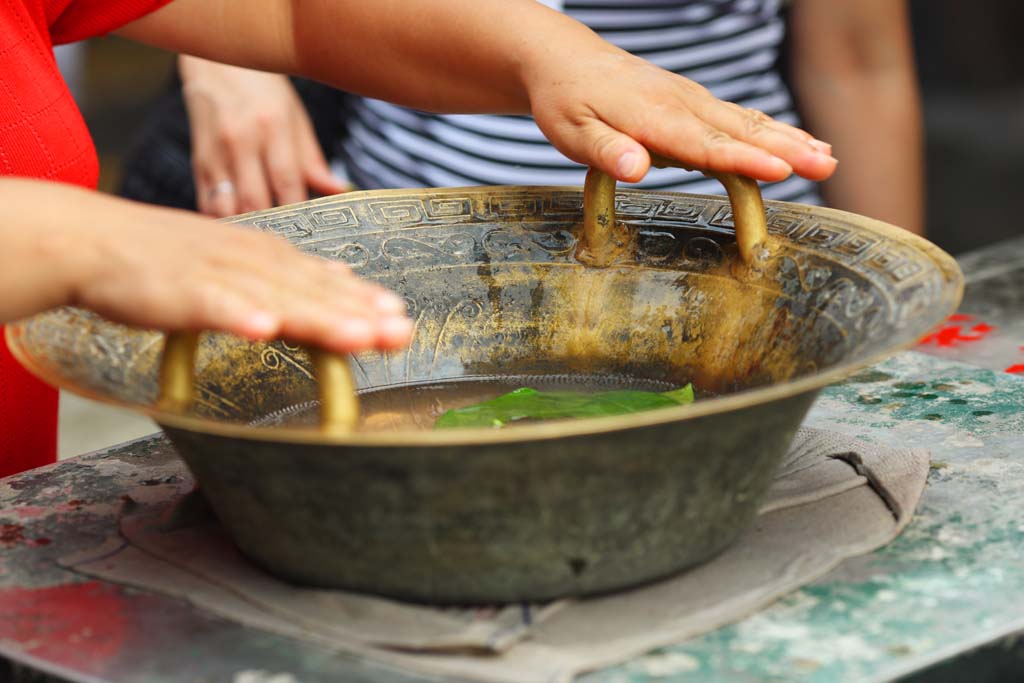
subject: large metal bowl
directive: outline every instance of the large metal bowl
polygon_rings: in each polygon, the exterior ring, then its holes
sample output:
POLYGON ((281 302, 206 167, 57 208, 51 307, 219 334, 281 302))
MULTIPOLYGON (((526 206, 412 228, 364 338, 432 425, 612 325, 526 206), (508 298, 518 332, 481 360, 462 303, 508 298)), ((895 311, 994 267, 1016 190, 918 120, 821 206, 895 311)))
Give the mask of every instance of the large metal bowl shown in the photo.
POLYGON ((790 440, 820 388, 915 341, 954 310, 961 294, 961 276, 952 258, 922 239, 874 220, 831 210, 767 201, 771 256, 754 275, 739 268, 728 200, 723 198, 625 190, 615 196, 619 222, 628 235, 614 263, 602 269, 583 265, 577 257, 582 201, 579 189, 496 187, 352 193, 236 218, 282 236, 309 252, 349 263, 357 272, 405 295, 416 326, 408 352, 360 355, 351 363, 360 391, 406 387, 378 404, 400 423, 412 405, 417 414, 439 383, 503 378, 507 387, 529 384, 669 387, 693 381, 701 395, 695 404, 627 416, 533 424, 507 428, 436 431, 406 427, 332 435, 299 426, 258 427, 251 423, 315 401, 318 393, 307 354, 285 343, 254 344, 210 334, 200 344, 197 366, 198 401, 187 416, 153 408, 162 335, 115 326, 79 310, 58 310, 10 328, 13 351, 36 375, 77 393, 146 411, 164 428, 243 553, 272 572, 304 584, 339 587, 421 601, 471 603, 534 600, 612 590, 665 576, 707 559, 725 548, 752 519, 790 440))

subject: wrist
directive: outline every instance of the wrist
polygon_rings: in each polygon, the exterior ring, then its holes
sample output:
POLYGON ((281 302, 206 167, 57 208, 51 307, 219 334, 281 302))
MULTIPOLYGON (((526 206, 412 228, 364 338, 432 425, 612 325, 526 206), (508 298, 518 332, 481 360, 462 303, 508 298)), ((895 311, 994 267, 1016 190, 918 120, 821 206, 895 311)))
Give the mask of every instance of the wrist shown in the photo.
POLYGON ((187 82, 202 74, 205 66, 208 62, 200 58, 194 57, 189 55, 179 54, 177 58, 177 63, 180 76, 183 82, 187 82))
POLYGON ((223 76, 226 71, 235 70, 240 70, 239 68, 187 55, 178 55, 178 67, 182 85, 182 91, 186 98, 191 94, 213 91, 222 87, 223 76))
POLYGON ((37 245, 40 261, 53 276, 60 300, 52 305, 75 305, 83 288, 98 278, 106 249, 105 240, 108 234, 117 231, 111 229, 114 216, 104 210, 103 202, 111 200, 95 192, 75 187, 63 188, 67 195, 58 201, 51 196, 52 204, 62 206, 67 212, 55 212, 49 219, 45 230, 41 230, 37 245), (67 220, 68 215, 82 217, 82 219, 67 220))
POLYGON ((577 100, 572 94, 593 84, 590 82, 616 70, 624 63, 638 58, 604 40, 585 25, 567 16, 559 15, 561 19, 557 26, 552 26, 544 32, 536 32, 524 38, 518 76, 528 97, 530 109, 535 118, 546 118, 545 111, 559 101, 571 107, 587 107, 590 103, 577 100), (583 63, 578 57, 582 54, 588 55, 583 63))
POLYGON ((80 283, 87 278, 95 260, 94 214, 88 204, 81 203, 90 193, 84 190, 57 183, 17 178, 0 178, 0 194, 10 219, 0 226, 0 242, 5 247, 0 255, 0 292, 5 293, 0 303, 0 321, 15 319, 74 302, 74 294, 80 283))

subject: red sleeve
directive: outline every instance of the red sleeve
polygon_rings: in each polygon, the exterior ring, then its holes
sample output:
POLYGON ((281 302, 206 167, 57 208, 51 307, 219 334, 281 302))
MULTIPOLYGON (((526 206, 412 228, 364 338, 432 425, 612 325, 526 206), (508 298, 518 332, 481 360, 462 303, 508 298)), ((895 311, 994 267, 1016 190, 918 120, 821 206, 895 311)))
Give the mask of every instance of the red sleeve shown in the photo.
POLYGON ((172 0, 45 0, 47 16, 53 18, 50 22, 50 34, 54 45, 72 42, 106 34, 168 4, 172 0))
POLYGON ((55 462, 57 453, 58 392, 34 377, 18 363, 10 353, 6 343, 4 328, 0 325, 0 478, 55 462))

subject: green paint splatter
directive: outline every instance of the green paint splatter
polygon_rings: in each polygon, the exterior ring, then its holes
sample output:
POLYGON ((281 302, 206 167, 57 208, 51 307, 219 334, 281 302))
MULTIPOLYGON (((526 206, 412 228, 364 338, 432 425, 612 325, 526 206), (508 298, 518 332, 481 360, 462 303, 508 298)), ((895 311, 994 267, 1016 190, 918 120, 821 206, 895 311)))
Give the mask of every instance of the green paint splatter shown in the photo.
POLYGON ((873 369, 867 369, 850 376, 843 384, 873 383, 884 381, 894 378, 892 374, 873 369))

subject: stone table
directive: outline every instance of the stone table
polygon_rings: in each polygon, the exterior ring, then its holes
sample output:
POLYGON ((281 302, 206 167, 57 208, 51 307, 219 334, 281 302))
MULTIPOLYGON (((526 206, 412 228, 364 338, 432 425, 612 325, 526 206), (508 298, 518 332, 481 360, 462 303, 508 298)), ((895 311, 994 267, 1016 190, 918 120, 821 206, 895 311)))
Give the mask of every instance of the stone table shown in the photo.
MULTIPOLYGON (((933 454, 932 472, 916 517, 901 537, 877 552, 845 562, 833 572, 745 620, 690 641, 584 677, 588 683, 708 683, 886 681, 1024 680, 1024 648, 1017 644, 1024 629, 1024 384, 1015 365, 1024 364, 1024 238, 964 257, 968 293, 960 313, 914 352, 903 353, 824 391, 807 422, 882 443, 927 446, 933 454)), ((335 681, 354 683, 407 683, 435 680, 401 673, 318 646, 242 626, 201 611, 188 603, 93 580, 64 570, 55 559, 96 545, 111 533, 126 491, 159 494, 188 489, 191 479, 165 439, 156 435, 0 481, 0 682, 51 680, 112 683, 311 683, 335 681)))

